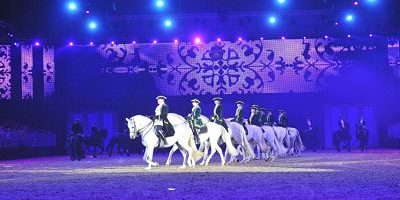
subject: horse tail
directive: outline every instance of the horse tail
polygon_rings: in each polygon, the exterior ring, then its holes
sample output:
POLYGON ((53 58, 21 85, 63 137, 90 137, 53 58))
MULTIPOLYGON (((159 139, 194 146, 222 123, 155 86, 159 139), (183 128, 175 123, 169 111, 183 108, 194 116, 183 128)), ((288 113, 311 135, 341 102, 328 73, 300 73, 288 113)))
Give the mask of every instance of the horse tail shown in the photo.
POLYGON ((193 137, 192 135, 189 140, 189 145, 192 149, 192 156, 195 161, 196 162, 200 160, 203 156, 203 152, 202 152, 198 150, 193 137))
POLYGON ((234 147, 232 143, 231 138, 229 134, 224 127, 221 126, 221 130, 222 132, 221 136, 226 145, 226 147, 231 156, 236 157, 238 154, 237 150, 234 147))
POLYGON ((295 141, 295 145, 298 151, 300 152, 304 150, 305 148, 305 146, 303 144, 298 130, 296 130, 297 133, 295 141))
POLYGON ((254 159, 255 158, 255 154, 248 141, 246 137, 246 135, 243 131, 242 134, 242 138, 244 145, 245 149, 249 155, 251 159, 254 159))

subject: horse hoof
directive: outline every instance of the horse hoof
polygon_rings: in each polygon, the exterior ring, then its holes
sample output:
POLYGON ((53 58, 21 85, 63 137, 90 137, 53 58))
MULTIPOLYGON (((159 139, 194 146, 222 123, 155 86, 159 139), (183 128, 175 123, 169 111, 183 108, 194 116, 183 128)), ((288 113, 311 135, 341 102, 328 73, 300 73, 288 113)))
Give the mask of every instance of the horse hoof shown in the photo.
POLYGON ((159 165, 159 163, 155 162, 153 166, 158 167, 159 165))
POLYGON ((186 169, 186 165, 183 165, 178 168, 180 169, 186 169))
POLYGON ((165 162, 165 166, 170 166, 170 163, 168 161, 166 164, 165 162))
POLYGON ((221 163, 221 166, 225 166, 225 163, 221 163))
POLYGON ((149 166, 145 168, 146 171, 151 170, 151 167, 149 166))

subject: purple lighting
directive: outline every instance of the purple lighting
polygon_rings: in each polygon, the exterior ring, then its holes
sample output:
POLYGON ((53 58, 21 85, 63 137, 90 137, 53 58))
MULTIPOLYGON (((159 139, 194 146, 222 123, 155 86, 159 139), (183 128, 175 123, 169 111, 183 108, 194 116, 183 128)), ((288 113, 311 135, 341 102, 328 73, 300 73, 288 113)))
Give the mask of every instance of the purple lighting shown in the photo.
POLYGON ((217 41, 220 42, 221 42, 221 38, 217 38, 217 41))
POLYGON ((369 37, 372 37, 373 35, 374 34, 369 34, 369 37))
POLYGON ((111 44, 114 45, 115 43, 115 41, 111 41, 111 44))
POLYGON ((285 40, 285 37, 283 36, 280 38, 283 40, 285 40))
POLYGON ((90 42, 89 45, 92 46, 95 44, 92 42, 90 42))
POLYGON ((352 36, 350 34, 346 36, 349 38, 352 36))
POLYGON ((199 37, 196 37, 195 39, 195 43, 198 44, 200 44, 201 40, 199 37))
POLYGON ((239 36, 238 41, 242 41, 242 38, 240 37, 239 36))
POLYGON ((326 34, 324 38, 327 39, 328 39, 328 36, 326 34))
POLYGON ((178 42, 177 38, 176 40, 175 38, 174 43, 177 44, 178 42))
POLYGON ((73 42, 69 42, 69 46, 73 46, 75 44, 73 42))
POLYGON ((356 6, 359 4, 358 1, 356 1, 353 3, 355 7, 356 6))
POLYGON ((153 44, 157 44, 157 40, 153 40, 153 44))
POLYGON ((35 46, 40 46, 40 43, 39 42, 35 42, 35 46))
POLYGON ((131 42, 134 44, 136 44, 136 41, 131 42))

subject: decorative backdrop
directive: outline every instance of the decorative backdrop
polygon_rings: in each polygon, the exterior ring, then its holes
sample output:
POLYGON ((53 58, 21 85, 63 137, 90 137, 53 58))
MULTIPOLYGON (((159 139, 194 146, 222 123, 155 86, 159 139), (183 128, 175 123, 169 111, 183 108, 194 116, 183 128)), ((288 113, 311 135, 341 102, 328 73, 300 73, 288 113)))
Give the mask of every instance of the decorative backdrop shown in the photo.
POLYGON ((22 99, 26 100, 31 99, 33 99, 33 51, 32 46, 21 46, 21 77, 22 95, 22 99))
POLYGON ((396 76, 400 79, 400 49, 399 40, 391 40, 393 41, 388 41, 388 57, 389 65, 393 70, 396 76))
POLYGON ((11 99, 11 81, 10 83, 11 77, 11 64, 10 66, 11 60, 11 55, 10 46, 8 45, 0 45, 0 99, 11 99))
POLYGON ((108 74, 133 74, 148 73, 153 74, 158 87, 163 94, 169 95, 241 94, 258 93, 317 92, 323 88, 328 77, 338 75, 344 68, 352 66, 356 58, 347 55, 376 50, 376 45, 370 44, 353 46, 334 39, 294 39, 292 40, 261 40, 232 42, 228 41, 203 43, 199 44, 187 43, 131 44, 108 44, 100 45, 97 49, 99 53, 110 61, 107 65, 102 67, 102 72, 108 74))
POLYGON ((43 67, 44 95, 45 99, 48 99, 53 98, 53 95, 55 91, 55 72, 54 53, 54 47, 50 46, 45 46, 43 49, 43 67))

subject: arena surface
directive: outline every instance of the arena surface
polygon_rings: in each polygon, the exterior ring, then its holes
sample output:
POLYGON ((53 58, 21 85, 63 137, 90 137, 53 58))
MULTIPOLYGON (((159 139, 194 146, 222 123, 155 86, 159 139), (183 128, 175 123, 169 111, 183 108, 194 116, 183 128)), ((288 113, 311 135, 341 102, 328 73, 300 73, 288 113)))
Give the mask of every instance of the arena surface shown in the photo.
MULTIPOLYGON (((254 161, 248 164, 236 164, 232 166, 219 166, 219 156, 214 156, 211 166, 190 168, 180 170, 181 158, 178 152, 174 155, 172 167, 161 166, 149 171, 144 170, 145 164, 138 154, 128 157, 116 155, 111 158, 104 155, 95 159, 89 158, 82 161, 70 161, 67 156, 47 157, 0 162, 0 199, 130 199, 269 199, 273 198, 286 199, 400 199, 400 150, 372 150, 368 153, 339 153, 328 151, 316 153, 305 152, 302 157, 277 159, 273 164, 262 161, 254 161)), ((162 164, 168 156, 164 154, 157 154, 154 159, 162 164)))

